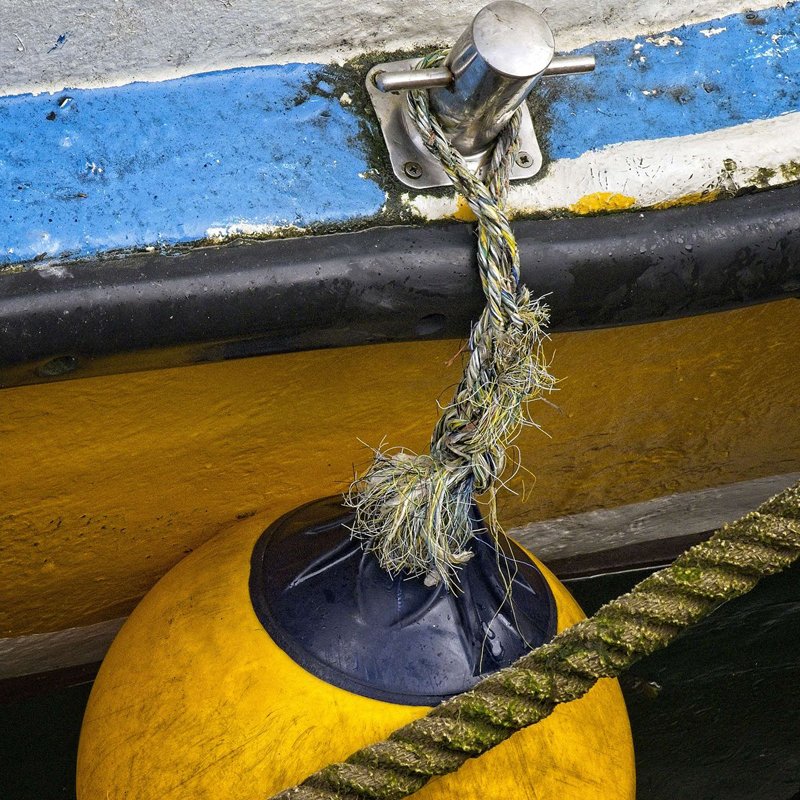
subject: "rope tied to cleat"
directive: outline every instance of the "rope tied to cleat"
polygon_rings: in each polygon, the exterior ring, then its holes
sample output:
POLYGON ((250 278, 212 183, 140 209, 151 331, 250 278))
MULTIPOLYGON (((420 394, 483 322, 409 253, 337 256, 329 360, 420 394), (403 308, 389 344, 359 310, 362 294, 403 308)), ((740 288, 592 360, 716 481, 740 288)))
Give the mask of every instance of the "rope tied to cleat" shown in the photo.
MULTIPOLYGON (((426 90, 408 92, 408 108, 426 146, 437 158, 477 218, 477 258, 486 305, 472 329, 468 343, 469 357, 451 403, 445 407, 432 435, 429 454, 416 455, 404 450, 375 452, 374 462, 352 485, 345 502, 355 510, 353 533, 392 576, 401 573, 425 577, 428 586, 443 582, 450 589, 457 587, 457 569, 473 555, 468 546, 474 534, 470 519, 470 508, 474 495, 485 495, 484 516, 490 533, 497 534, 496 496, 507 461, 507 449, 524 425, 534 425, 527 405, 555 386, 542 348, 549 311, 520 281, 519 252, 505 209, 510 173, 518 153, 521 115, 519 109, 500 133, 489 156, 484 180, 477 178, 459 152, 451 146, 438 120, 430 110, 426 90)), ((423 58, 416 67, 422 69, 443 63, 446 54, 438 52, 423 58)))
MULTIPOLYGON (((482 681, 469 691, 451 698, 390 736, 314 773, 299 785, 277 794, 272 800, 399 800, 423 788, 433 778, 455 772, 463 763, 502 743, 516 732, 546 718, 558 705, 584 696, 600 678, 615 678, 641 658, 666 646, 686 629, 726 602, 749 592, 761 578, 785 569, 800 558, 800 482, 719 531, 600 610, 482 681)), ((504 210, 510 166, 516 156, 519 118, 515 116, 496 141, 485 180, 476 179, 458 153, 450 147, 422 92, 409 92, 409 108, 428 148, 436 154, 478 218, 478 261, 487 305, 470 333, 468 362, 452 403, 445 408, 434 431, 429 455, 377 452, 372 466, 352 485, 347 501, 356 510, 353 532, 390 573, 407 572, 456 588, 458 566, 470 557, 469 507, 474 494, 489 493, 488 524, 496 530, 495 493, 505 465, 507 448, 522 425, 533 424, 526 411, 529 402, 554 386, 541 350, 548 310, 520 284, 517 246, 504 210)), ((442 54, 434 54, 418 64, 421 69, 441 63, 442 54)))
POLYGON ((440 704, 423 717, 394 732, 385 740, 356 751, 345 762, 329 765, 298 785, 275 796, 274 800, 399 800, 421 789, 432 778, 456 771, 464 762, 500 744, 516 732, 547 717, 559 704, 583 697, 600 678, 616 677, 638 660, 668 645, 682 632, 724 603, 749 592, 762 578, 785 569, 800 558, 800 481, 738 520, 721 528, 708 540, 689 549, 672 564, 641 581, 632 590, 602 607, 595 615, 568 628, 550 641, 478 683, 473 689, 440 704))

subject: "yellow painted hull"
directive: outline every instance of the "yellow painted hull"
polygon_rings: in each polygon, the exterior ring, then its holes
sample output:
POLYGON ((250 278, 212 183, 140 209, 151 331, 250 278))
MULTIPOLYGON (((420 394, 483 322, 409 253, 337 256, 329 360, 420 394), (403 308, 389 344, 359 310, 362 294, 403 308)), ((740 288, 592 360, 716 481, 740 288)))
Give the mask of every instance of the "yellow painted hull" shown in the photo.
MULTIPOLYGON (((426 713, 427 708, 381 702, 347 692, 308 674, 277 647, 260 624, 251 605, 248 583, 252 550, 266 523, 253 518, 233 526, 178 565, 148 595, 126 623, 102 665, 85 714, 78 757, 78 800, 162 800, 179 797, 194 800, 262 800, 426 713)), ((560 706, 547 720, 516 735, 478 760, 471 760, 458 773, 435 780, 414 796, 424 800, 633 800, 635 793, 633 746, 624 702, 616 681, 604 679, 579 701, 560 706)), ((565 588, 542 566, 557 603, 559 631, 584 616, 565 588)))
MULTIPOLYGON (((272 518, 302 503, 345 490, 355 466, 363 466, 370 456, 359 440, 424 449, 437 414, 435 399, 446 402, 459 375, 459 341, 438 341, 317 351, 7 389, 0 393, 0 430, 4 468, 0 477, 0 637, 54 631, 124 616, 167 569, 239 518, 257 515, 272 518)), ((800 300, 785 301, 659 323, 553 335, 553 371, 561 380, 552 406, 540 403, 533 410, 549 437, 531 428, 518 439, 524 466, 501 502, 501 521, 507 526, 798 470, 800 456, 800 300)))

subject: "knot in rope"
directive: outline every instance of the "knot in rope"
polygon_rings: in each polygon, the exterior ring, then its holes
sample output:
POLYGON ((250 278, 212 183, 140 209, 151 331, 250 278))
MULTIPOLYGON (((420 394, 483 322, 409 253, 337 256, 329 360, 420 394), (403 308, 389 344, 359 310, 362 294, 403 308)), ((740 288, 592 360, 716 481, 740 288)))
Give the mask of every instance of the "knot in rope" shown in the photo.
MULTIPOLYGON (((474 534, 470 510, 475 495, 485 494, 485 516, 490 532, 497 535, 496 492, 507 464, 507 449, 524 425, 535 425, 528 413, 528 403, 555 386, 542 348, 549 311, 521 282, 518 247, 505 208, 511 171, 518 153, 521 112, 517 111, 497 138, 485 161, 485 177, 479 178, 451 143, 430 107, 426 90, 408 92, 408 111, 429 151, 436 157, 477 218, 478 264, 486 305, 471 331, 463 376, 450 403, 443 410, 432 436, 429 454, 415 455, 405 450, 377 451, 371 467, 351 485, 346 501, 356 512, 352 531, 390 574, 424 575, 429 586, 442 581, 451 589, 457 587, 457 569, 473 555, 468 546, 474 534)), ((446 54, 439 52, 422 59, 417 69, 441 64, 446 54)))

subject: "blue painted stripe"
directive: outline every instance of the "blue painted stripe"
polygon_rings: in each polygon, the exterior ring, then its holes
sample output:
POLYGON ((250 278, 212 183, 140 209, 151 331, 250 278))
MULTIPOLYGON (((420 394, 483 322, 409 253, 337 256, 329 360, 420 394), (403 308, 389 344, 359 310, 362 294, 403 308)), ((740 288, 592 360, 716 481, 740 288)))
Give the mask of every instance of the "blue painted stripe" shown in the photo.
MULTIPOLYGON (((578 50, 597 55, 597 69, 590 77, 554 79, 547 96, 554 96, 549 137, 550 153, 554 158, 573 158, 591 149, 621 142, 695 134, 800 110, 800 3, 790 3, 784 8, 770 8, 763 11, 738 14, 670 31, 668 35, 681 41, 660 46, 644 37, 600 43, 578 50)), ((666 37, 654 36, 655 41, 667 42, 666 37)))
MULTIPOLYGON (((278 226, 341 222, 378 215, 385 198, 374 182, 359 176, 367 169, 366 157, 355 139, 359 122, 322 81, 310 95, 306 89, 322 68, 312 64, 229 70, 162 82, 48 95, 0 98, 0 264, 27 261, 41 254, 83 256, 118 249, 190 242, 204 238, 208 230, 238 224, 278 226)), ((547 94, 552 100, 548 150, 554 158, 575 157, 588 150, 618 142, 692 134, 800 110, 800 3, 753 14, 735 15, 669 32, 682 42, 661 47, 643 38, 602 43, 583 49, 598 55, 598 69, 593 75, 549 80, 547 94), (715 35, 704 35, 717 27, 726 29, 715 35)))
POLYGON ((363 154, 353 141, 358 129, 357 117, 326 93, 324 84, 311 95, 304 89, 321 67, 314 65, 290 65, 231 70, 156 83, 138 83, 116 88, 66 91, 59 95, 21 96, 0 98, 0 261, 17 262, 43 254, 80 256, 109 250, 193 241, 205 238, 207 229, 241 222, 278 225, 338 222, 378 213, 385 198, 374 182, 358 176, 368 168, 363 154))

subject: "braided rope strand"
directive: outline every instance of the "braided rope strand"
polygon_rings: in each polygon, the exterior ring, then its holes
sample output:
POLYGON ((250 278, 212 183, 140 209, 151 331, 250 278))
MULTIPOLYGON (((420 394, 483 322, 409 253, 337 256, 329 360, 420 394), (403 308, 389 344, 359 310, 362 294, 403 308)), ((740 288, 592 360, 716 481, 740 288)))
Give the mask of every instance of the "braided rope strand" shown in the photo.
MULTIPOLYGON (((463 195, 478 219, 478 267, 487 304, 472 329, 469 340, 469 355, 462 379, 434 429, 429 455, 415 455, 403 450, 389 453, 377 451, 368 471, 354 482, 345 501, 356 510, 353 532, 390 574, 425 575, 429 585, 442 581, 450 588, 457 586, 457 568, 473 555, 468 546, 473 534, 469 509, 474 495, 486 493, 486 519, 489 530, 496 535, 500 531, 495 512, 495 493, 506 466, 508 447, 524 425, 535 425, 528 413, 529 403, 555 386, 542 349, 549 312, 520 282, 520 264, 516 241, 504 210, 511 171, 518 152, 521 117, 519 110, 499 136, 488 159, 485 180, 478 179, 459 152, 450 145, 438 120, 429 108, 426 91, 408 93, 408 109, 428 149, 436 155, 458 191, 463 195)), ((419 69, 441 63, 445 54, 437 53, 422 59, 419 69)))
POLYGON ((583 696, 600 678, 615 677, 643 657, 665 647, 686 628, 702 619, 723 603, 747 593, 764 577, 781 571, 800 558, 800 481, 742 518, 720 529, 710 539, 689 549, 672 564, 641 581, 630 592, 603 606, 594 616, 567 629, 550 641, 477 684, 473 689, 439 705, 422 718, 392 733, 388 739, 357 751, 344 762, 327 766, 299 785, 274 796, 273 800, 399 800, 422 788, 431 778, 454 772, 468 759, 482 754, 520 730, 547 717, 557 705, 583 696))

